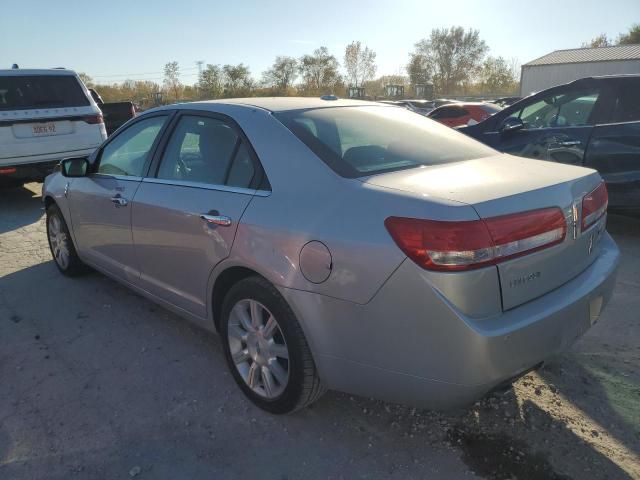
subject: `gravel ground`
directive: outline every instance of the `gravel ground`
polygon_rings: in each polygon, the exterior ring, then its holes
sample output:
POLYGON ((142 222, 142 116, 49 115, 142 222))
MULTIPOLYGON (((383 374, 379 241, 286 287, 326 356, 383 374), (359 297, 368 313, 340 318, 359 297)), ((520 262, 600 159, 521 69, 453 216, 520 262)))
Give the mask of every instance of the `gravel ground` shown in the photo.
POLYGON ((517 382, 513 389, 492 395, 465 411, 436 413, 330 392, 313 407, 290 416, 278 417, 265 414, 246 401, 227 372, 217 337, 186 322, 95 272, 76 280, 61 276, 49 258, 38 183, 21 189, 0 191, 0 479, 229 479, 242 478, 289 479, 566 479, 640 479, 640 219, 610 214, 609 227, 624 253, 614 297, 598 324, 567 353, 517 382))

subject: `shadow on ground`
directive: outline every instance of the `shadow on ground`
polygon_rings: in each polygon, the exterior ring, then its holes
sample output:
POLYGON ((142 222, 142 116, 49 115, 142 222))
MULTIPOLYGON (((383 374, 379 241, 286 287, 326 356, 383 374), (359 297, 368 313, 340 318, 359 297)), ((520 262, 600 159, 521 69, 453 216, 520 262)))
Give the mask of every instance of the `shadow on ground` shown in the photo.
MULTIPOLYGON (((96 272, 74 280, 60 276, 51 261, 9 274, 0 279, 0 338, 8 340, 0 343, 0 378, 11 378, 0 386, 0 478, 62 479, 74 475, 89 479, 124 477, 140 468, 140 478, 263 478, 426 478, 435 479, 468 478, 536 480, 563 479, 632 479, 612 460, 577 435, 555 410, 556 393, 540 402, 535 389, 541 388, 531 374, 518 383, 516 389, 491 396, 465 411, 442 414, 330 392, 312 408, 282 418, 259 411, 244 398, 227 372, 217 337, 174 316, 96 272)), ((588 375, 594 404, 604 410, 611 409, 598 377, 570 362, 562 362, 563 371, 541 374, 572 402, 580 402, 581 390, 563 384, 564 380, 588 375)), ((615 418, 615 426, 630 428, 625 419, 615 418)))
POLYGON ((30 225, 40 219, 44 213, 44 209, 41 203, 41 196, 28 188, 21 187, 17 188, 0 188, 0 211, 2 215, 2 222, 0 222, 0 234, 30 225))

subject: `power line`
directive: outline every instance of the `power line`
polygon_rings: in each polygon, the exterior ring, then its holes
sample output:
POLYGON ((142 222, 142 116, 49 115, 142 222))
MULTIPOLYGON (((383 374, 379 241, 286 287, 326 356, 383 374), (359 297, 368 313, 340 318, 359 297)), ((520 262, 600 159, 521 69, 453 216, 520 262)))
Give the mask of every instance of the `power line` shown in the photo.
MULTIPOLYGON (((147 75, 151 75, 164 74, 164 71, 158 71, 154 72, 144 72, 136 73, 116 74, 112 74, 90 75, 95 78, 117 77, 122 78, 126 78, 136 76, 147 75)), ((190 67, 186 68, 181 68, 180 71, 187 71, 196 70, 200 67, 190 67)))

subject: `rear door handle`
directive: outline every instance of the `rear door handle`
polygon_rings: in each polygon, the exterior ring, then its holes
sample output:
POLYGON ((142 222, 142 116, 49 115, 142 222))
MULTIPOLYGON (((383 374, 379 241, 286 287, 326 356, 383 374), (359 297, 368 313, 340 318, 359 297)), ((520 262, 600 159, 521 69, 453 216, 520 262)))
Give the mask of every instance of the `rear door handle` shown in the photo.
POLYGON ((565 141, 559 142, 559 145, 567 147, 570 146, 576 146, 581 144, 581 141, 577 140, 574 140, 570 141, 565 141))
POLYGON ((117 207, 123 207, 128 205, 128 200, 120 195, 121 194, 116 194, 115 196, 111 198, 111 200, 115 205, 117 207))
POLYGON ((217 214, 217 212, 208 212, 210 213, 200 215, 200 218, 210 224, 221 226, 230 226, 232 222, 231 218, 227 216, 217 214))

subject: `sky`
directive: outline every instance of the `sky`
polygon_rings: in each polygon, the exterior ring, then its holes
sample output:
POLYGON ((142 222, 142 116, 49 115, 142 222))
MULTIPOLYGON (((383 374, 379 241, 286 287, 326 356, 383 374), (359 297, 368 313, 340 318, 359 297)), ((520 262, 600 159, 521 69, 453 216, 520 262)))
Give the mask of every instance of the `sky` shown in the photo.
POLYGON ((416 42, 429 36, 432 29, 457 25, 478 30, 490 49, 490 54, 525 63, 556 49, 575 48, 603 32, 614 38, 640 19, 640 0, 535 0, 512 2, 501 0, 468 1, 464 0, 431 1, 427 0, 322 0, 317 2, 264 0, 201 1, 197 0, 113 0, 100 2, 93 0, 25 0, 3 2, 0 18, 0 68, 9 68, 15 62, 22 68, 64 67, 89 74, 98 83, 120 82, 125 79, 162 81, 163 64, 174 60, 180 62, 182 83, 196 83, 198 68, 195 61, 216 64, 247 64, 256 80, 272 64, 276 55, 300 56, 324 45, 342 62, 345 46, 356 39, 377 52, 377 75, 402 73, 416 42))

